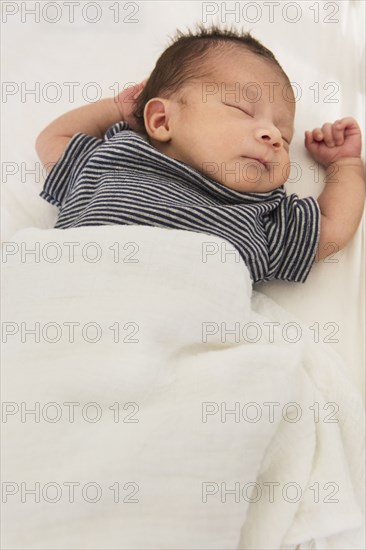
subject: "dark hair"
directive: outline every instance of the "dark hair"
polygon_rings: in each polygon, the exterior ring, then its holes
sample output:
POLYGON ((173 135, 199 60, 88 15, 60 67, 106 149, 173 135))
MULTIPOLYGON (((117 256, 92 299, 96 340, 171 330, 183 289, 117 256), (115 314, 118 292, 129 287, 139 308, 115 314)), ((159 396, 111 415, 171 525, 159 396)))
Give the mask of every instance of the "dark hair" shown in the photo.
POLYGON ((206 28, 198 23, 196 32, 194 33, 188 29, 186 35, 178 29, 172 38, 172 42, 160 56, 143 90, 138 97, 133 114, 140 125, 144 127, 143 115, 146 102, 155 97, 168 97, 179 92, 187 82, 211 76, 214 70, 214 64, 212 68, 207 62, 210 56, 215 55, 216 62, 217 56, 226 52, 228 47, 234 48, 243 47, 247 50, 267 60, 282 73, 287 82, 290 82, 286 74, 271 51, 264 46, 248 32, 240 31, 234 28, 220 28, 216 25, 206 28))

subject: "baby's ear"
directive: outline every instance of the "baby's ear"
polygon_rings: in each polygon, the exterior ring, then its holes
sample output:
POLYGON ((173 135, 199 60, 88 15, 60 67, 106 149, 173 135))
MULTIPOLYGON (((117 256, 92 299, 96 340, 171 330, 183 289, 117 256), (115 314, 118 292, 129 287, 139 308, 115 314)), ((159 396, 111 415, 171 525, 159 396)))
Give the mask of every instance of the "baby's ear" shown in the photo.
POLYGON ((146 131, 149 136, 154 139, 161 142, 168 142, 171 138, 171 131, 169 121, 169 100, 158 98, 151 98, 146 104, 144 110, 144 118, 146 131))

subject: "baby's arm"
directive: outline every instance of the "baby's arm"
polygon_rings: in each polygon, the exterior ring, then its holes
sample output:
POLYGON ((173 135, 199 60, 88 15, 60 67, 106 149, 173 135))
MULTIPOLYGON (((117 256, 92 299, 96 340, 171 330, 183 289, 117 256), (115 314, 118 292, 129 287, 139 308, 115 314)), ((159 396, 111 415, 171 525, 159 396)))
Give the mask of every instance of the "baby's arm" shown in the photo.
POLYGON ((103 99, 70 111, 56 119, 43 130, 36 139, 35 147, 38 155, 42 163, 48 172, 52 168, 62 154, 71 138, 78 132, 100 138, 103 138, 106 130, 114 124, 122 120, 127 121, 133 130, 133 126, 131 113, 134 102, 144 85, 145 81, 133 87, 128 88, 118 95, 116 99, 112 98, 103 99))
POLYGON ((357 122, 352 118, 348 117, 337 121, 333 124, 327 123, 320 128, 305 132, 305 145, 314 159, 326 168, 326 184, 324 189, 317 200, 321 211, 320 239, 316 258, 320 260, 335 252, 333 247, 328 245, 332 243, 336 245, 336 251, 344 248, 354 235, 359 225, 364 209, 365 191, 364 167, 361 158, 361 132, 357 122))

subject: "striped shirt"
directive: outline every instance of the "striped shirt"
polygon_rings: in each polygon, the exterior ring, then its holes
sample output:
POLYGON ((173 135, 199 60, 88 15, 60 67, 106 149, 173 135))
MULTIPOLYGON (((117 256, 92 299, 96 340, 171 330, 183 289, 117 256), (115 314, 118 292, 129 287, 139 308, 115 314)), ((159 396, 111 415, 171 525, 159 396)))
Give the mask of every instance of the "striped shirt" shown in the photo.
POLYGON ((231 243, 237 250, 248 268, 253 283, 278 279, 297 282, 305 282, 314 261, 320 234, 320 211, 317 201, 312 197, 300 199, 296 194, 287 195, 283 186, 265 193, 244 193, 228 188, 204 175, 184 162, 168 157, 149 144, 146 138, 132 131, 125 122, 118 122, 108 129, 103 139, 79 133, 72 137, 65 150, 46 178, 40 196, 60 209, 55 228, 63 229, 99 225, 143 225, 197 232, 214 235, 231 243))

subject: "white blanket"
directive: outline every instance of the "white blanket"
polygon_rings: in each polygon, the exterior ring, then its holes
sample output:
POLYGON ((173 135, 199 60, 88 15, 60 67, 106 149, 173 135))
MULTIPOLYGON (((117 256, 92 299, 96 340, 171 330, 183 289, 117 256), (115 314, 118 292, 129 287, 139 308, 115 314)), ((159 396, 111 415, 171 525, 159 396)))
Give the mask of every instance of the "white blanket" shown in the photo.
POLYGON ((9 549, 218 549, 339 548, 362 548, 363 456, 363 406, 339 356, 324 343, 315 343, 314 333, 265 295, 253 290, 247 269, 225 240, 204 234, 139 226, 105 226, 63 230, 24 229, 3 245, 3 377, 3 546, 9 549))

